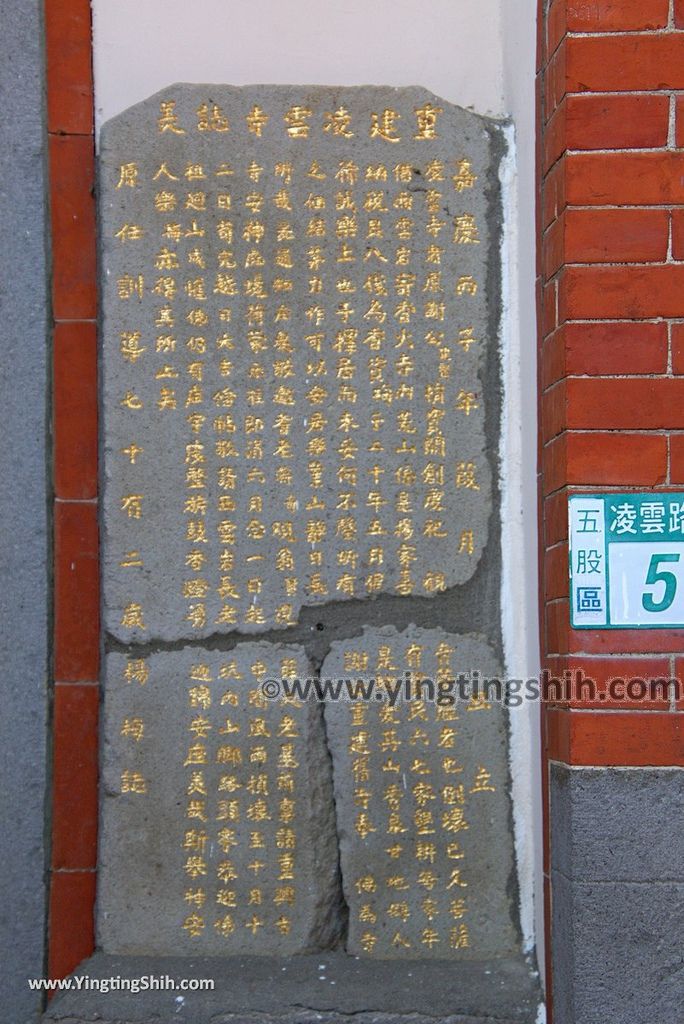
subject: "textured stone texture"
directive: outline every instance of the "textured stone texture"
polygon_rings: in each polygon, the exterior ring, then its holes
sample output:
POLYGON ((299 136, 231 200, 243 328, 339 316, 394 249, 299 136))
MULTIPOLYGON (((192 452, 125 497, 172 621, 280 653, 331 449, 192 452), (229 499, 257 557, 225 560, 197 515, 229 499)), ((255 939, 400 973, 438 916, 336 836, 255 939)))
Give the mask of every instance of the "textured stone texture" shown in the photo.
POLYGON ((0 315, 2 322, 2 359, 0 363, 0 402, 3 418, 3 472, 0 476, 0 573, 1 659, 0 792, 0 855, 2 866, 0 1005, 4 1019, 20 1024, 36 1021, 43 998, 28 989, 26 978, 43 974, 45 905, 45 800, 48 585, 46 398, 48 383, 48 344, 46 259, 45 255, 46 221, 43 95, 42 4, 32 0, 20 3, 4 0, 0 5, 0 90, 4 99, 0 108, 0 219, 3 227, 0 248, 0 315))
POLYGON ((553 894, 552 946, 554 955, 554 1020, 559 1024, 632 1024, 681 1020, 682 937, 684 933, 684 883, 578 882, 555 872, 552 876, 553 894))
MULTIPOLYGON (((326 703, 327 738, 332 752, 343 885, 350 913, 347 951, 361 956, 416 958, 479 958, 512 954, 518 946, 513 919, 513 853, 510 822, 505 711, 498 704, 484 708, 471 701, 439 706, 429 700, 391 703, 375 696, 371 703, 326 703)), ((406 681, 406 673, 444 685, 462 673, 480 672, 484 678, 498 676, 496 659, 490 647, 479 638, 411 627, 401 633, 389 626, 334 645, 321 670, 322 679, 385 679, 388 697, 397 681, 406 681)))
POLYGON ((175 978, 214 978, 214 992, 141 992, 137 994, 85 992, 61 994, 52 1001, 44 1020, 62 1024, 201 1024, 317 1024, 343 1024, 350 1021, 363 1024, 536 1024, 540 996, 537 974, 522 957, 463 964, 437 961, 397 965, 389 961, 366 961, 336 953, 278 959, 243 957, 235 959, 166 958, 162 959, 110 957, 99 954, 83 964, 80 973, 92 979, 119 976, 133 979, 145 975, 175 978))
POLYGON ((684 877, 681 835, 682 769, 571 769, 554 763, 551 767, 551 842, 553 906, 552 948, 554 980, 554 1020, 559 1024, 597 1024, 608 1019, 619 1024, 640 1024, 644 1021, 677 1020, 681 1015, 682 941, 684 937, 684 877))
MULTIPOLYGON (((220 704, 225 685, 256 691, 259 679, 311 676, 324 658, 323 676, 348 676, 343 652, 362 647, 382 663, 388 643, 403 666, 442 679, 475 668, 489 676, 498 674, 500 565, 497 479, 493 472, 499 432, 500 207, 498 169, 504 145, 499 126, 417 89, 193 86, 176 85, 114 119, 103 131, 100 162, 104 368, 104 621, 117 652, 108 656, 105 708, 104 786, 97 935, 108 956, 89 963, 91 972, 144 974, 148 955, 186 954, 182 961, 155 961, 184 976, 227 972, 215 995, 112 998, 82 993, 50 1007, 52 1019, 295 1021, 423 1022, 533 1021, 538 1001, 536 977, 518 954, 505 710, 417 704, 356 706, 352 714, 367 717, 378 777, 351 789, 349 706, 311 704, 292 710, 302 728, 295 741, 296 821, 250 820, 263 773, 248 760, 257 742, 269 750, 283 739, 244 735, 259 717, 273 734, 290 710, 282 704, 220 704), (280 851, 290 824, 296 832, 297 904, 283 904, 280 851), (258 658, 262 666, 249 683, 218 678, 232 658, 245 676, 258 658), (263 833, 267 865, 252 879, 253 832, 263 833), (251 133, 245 119, 257 105, 270 118, 251 133), (236 632, 266 632, 264 643, 237 642, 236 632), (384 822, 375 834, 367 832, 363 816, 384 822), (189 678, 197 665, 206 665, 211 679, 189 678), (200 971, 194 956, 221 955, 200 971), (278 956, 328 948, 312 956, 278 956), (288 648, 275 643, 286 627, 288 648), (420 667, 413 648, 426 648, 420 667)), ((269 776, 265 811, 280 813, 269 776)))
POLYGON ((596 881, 684 881, 684 845, 681 834, 684 817, 684 770, 676 769, 570 769, 562 765, 551 765, 551 804, 552 866, 569 878, 596 881))
POLYGON ((107 658, 98 920, 98 943, 106 952, 144 954, 289 954, 330 947, 338 937, 341 919, 330 768, 319 706, 266 702, 260 687, 261 679, 291 674, 306 677, 311 671, 302 649, 266 643, 242 643, 227 653, 188 649, 139 659, 116 653, 107 658))
POLYGON ((113 119, 103 130, 100 162, 104 323, 105 497, 105 596, 107 628, 122 640, 207 636, 213 633, 283 628, 296 622, 300 607, 384 594, 430 596, 474 577, 488 534, 493 492, 488 448, 498 420, 498 389, 482 386, 498 313, 498 163, 504 144, 494 123, 437 99, 421 89, 190 86, 176 85, 113 119), (255 106, 269 115, 259 134, 248 130, 245 119, 255 106), (416 110, 441 110, 423 139, 416 110), (323 127, 336 110, 349 112, 339 134, 323 127), (120 237, 132 224, 143 230, 140 238, 120 237), (387 137, 370 137, 373 118, 387 137), (383 120, 388 109, 399 114, 392 127, 383 120), (301 126, 292 120, 298 107, 306 110, 301 126), (132 461, 131 443, 145 449, 132 461))

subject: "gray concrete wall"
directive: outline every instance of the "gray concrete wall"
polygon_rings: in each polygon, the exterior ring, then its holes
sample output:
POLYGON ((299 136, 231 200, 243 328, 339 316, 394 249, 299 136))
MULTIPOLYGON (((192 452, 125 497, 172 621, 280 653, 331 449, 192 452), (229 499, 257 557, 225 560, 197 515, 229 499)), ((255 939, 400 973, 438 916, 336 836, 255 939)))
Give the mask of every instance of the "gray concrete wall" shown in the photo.
POLYGON ((684 845, 681 838, 684 815, 684 770, 673 768, 569 768, 556 764, 551 767, 551 850, 553 925, 554 1024, 641 1024, 680 1020, 684 939, 684 845))
POLYGON ((2 431, 0 486, 0 774, 0 1020, 9 1024, 28 1024, 38 1019, 42 996, 29 990, 26 977, 43 975, 45 919, 45 788, 49 605, 48 460, 47 399, 49 392, 48 301, 46 246, 46 139, 44 97, 42 4, 39 0, 0 0, 0 139, 0 345, 0 403, 2 431))

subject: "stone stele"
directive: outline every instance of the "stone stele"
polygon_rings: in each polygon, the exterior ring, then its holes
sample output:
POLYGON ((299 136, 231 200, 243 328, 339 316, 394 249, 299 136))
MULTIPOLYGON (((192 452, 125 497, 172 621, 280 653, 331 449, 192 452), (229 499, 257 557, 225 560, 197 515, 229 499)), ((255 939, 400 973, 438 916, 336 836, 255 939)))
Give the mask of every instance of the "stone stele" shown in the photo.
POLYGON ((411 626, 402 633, 391 627, 365 630, 362 636, 334 644, 321 669, 321 679, 377 680, 386 699, 367 702, 326 702, 326 732, 333 758, 340 853, 345 898, 349 908, 348 952, 363 957, 423 959, 478 959, 511 955, 518 947, 513 905, 514 864, 507 759, 506 719, 503 706, 474 698, 452 704, 429 701, 428 683, 424 683, 423 700, 405 700, 406 686, 428 679, 448 697, 449 683, 462 673, 474 680, 474 671, 489 679, 500 676, 493 652, 481 639, 411 626))
POLYGON ((486 543, 492 499, 491 455, 486 450, 486 417, 499 406, 498 388, 483 391, 483 368, 496 343, 499 312, 499 163, 505 146, 499 125, 418 88, 244 87, 178 84, 118 115, 102 129, 99 169, 104 431, 104 584, 106 629, 123 642, 203 637, 238 631, 253 633, 294 625, 303 606, 385 594, 429 597, 472 578, 486 543))
POLYGON ((320 705, 266 701, 260 687, 265 679, 311 675, 311 669, 300 647, 246 642, 225 653, 188 649, 141 658, 115 653, 107 657, 97 940, 106 953, 160 955, 294 954, 333 946, 341 927, 338 863, 330 770, 320 705))

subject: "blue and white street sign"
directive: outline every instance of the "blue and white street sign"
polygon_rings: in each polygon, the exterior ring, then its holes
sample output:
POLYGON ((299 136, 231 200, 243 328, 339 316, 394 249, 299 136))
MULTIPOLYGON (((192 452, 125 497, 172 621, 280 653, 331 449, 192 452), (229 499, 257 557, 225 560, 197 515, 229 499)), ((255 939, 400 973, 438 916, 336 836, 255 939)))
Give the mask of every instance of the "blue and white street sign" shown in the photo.
POLYGON ((574 495, 569 498, 569 540, 571 623, 573 628, 651 628, 684 626, 684 493, 606 493, 574 495))

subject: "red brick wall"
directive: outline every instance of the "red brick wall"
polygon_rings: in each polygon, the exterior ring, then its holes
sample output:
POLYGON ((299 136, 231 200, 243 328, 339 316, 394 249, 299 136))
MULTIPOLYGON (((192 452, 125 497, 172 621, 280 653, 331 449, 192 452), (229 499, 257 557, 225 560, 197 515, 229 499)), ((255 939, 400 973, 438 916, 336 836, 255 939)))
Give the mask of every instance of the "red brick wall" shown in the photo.
MULTIPOLYGON (((684 488, 684 322, 684 198, 684 98, 676 91, 684 88, 684 0, 556 0, 542 6, 539 23, 538 72, 538 252, 542 653, 543 664, 554 672, 579 667, 602 683, 610 677, 684 674, 684 633, 674 630, 572 631, 569 624, 567 528, 567 498, 573 490, 684 488)), ((575 765, 682 765, 684 710, 662 702, 642 705, 572 704, 546 708, 542 718, 545 758, 575 765)))
POLYGON ((53 361, 54 609, 53 663, 54 667, 52 835, 50 869, 49 941, 48 976, 63 977, 93 951, 97 813, 99 622, 97 487, 96 237, 95 233, 93 103, 90 5, 88 0, 45 0, 46 71, 52 260, 53 361))

